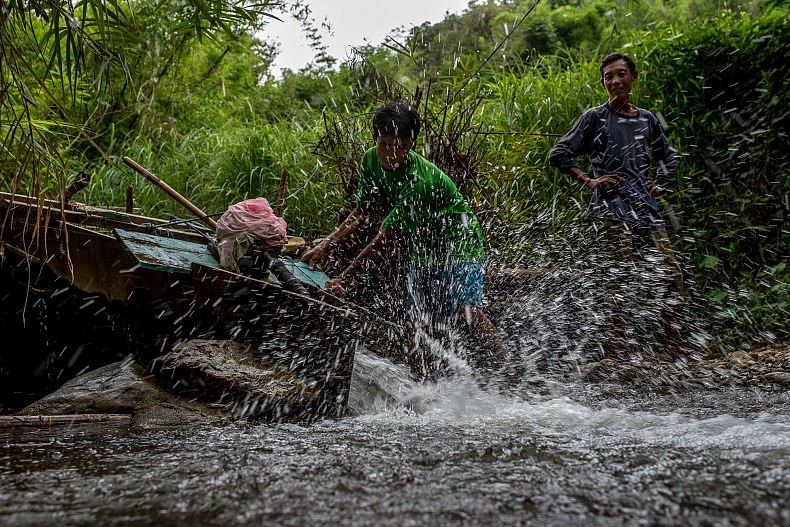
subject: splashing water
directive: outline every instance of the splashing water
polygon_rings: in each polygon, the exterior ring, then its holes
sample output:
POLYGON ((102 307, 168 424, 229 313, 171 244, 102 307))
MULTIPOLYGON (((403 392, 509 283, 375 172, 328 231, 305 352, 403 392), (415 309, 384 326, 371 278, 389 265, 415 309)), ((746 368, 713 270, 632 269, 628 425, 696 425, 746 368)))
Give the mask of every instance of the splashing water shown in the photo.
POLYGON ((349 525, 393 526, 414 525, 787 525, 790 513, 785 497, 790 489, 790 401, 786 395, 769 399, 748 393, 715 393, 712 400, 691 397, 632 401, 593 397, 584 403, 585 389, 557 382, 536 394, 527 389, 515 396, 484 390, 472 376, 457 375, 435 382, 415 383, 404 368, 363 349, 358 353, 350 396, 351 417, 304 425, 284 424, 193 429, 141 430, 98 434, 79 427, 22 434, 2 432, 0 514, 4 525, 349 525))

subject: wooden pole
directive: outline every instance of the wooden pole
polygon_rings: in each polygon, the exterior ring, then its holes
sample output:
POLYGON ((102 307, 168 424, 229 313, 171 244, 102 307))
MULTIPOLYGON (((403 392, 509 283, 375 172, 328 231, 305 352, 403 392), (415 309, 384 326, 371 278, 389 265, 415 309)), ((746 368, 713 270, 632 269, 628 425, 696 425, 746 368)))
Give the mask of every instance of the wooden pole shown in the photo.
POLYGON ((281 216, 285 193, 287 186, 288 172, 283 169, 281 173, 281 176, 279 184, 277 197, 275 205, 273 209, 275 214, 278 216, 281 216))
POLYGON ((0 429, 19 427, 39 427, 59 425, 95 424, 110 424, 131 425, 132 416, 129 414, 71 414, 67 415, 20 415, 0 416, 0 429))
POLYGON ((130 214, 134 213, 134 205, 133 186, 129 185, 126 190, 126 212, 130 214))
POLYGON ((211 218, 162 180, 144 168, 128 157, 124 157, 122 161, 126 164, 163 190, 169 195, 194 214, 205 223, 215 232, 217 228, 217 223, 211 218))
POLYGON ((84 172, 79 172, 71 184, 64 190, 63 195, 63 201, 68 202, 74 194, 85 188, 89 183, 91 179, 91 175, 84 172))

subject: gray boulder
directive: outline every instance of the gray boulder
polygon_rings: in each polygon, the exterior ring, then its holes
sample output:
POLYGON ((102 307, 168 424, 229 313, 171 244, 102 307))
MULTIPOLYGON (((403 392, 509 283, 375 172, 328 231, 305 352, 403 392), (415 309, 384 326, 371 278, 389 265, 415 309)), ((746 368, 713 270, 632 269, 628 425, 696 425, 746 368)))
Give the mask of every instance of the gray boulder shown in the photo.
POLYGON ((111 364, 85 373, 67 382, 59 389, 23 409, 19 415, 120 414, 132 414, 132 426, 147 427, 174 426, 198 423, 220 423, 226 418, 222 413, 201 402, 191 401, 168 392, 160 387, 144 368, 131 360, 111 364))
POLYGON ((254 349, 232 341, 195 339, 178 343, 169 353, 157 358, 148 369, 130 359, 92 370, 67 382, 59 389, 23 409, 18 416, 47 416, 101 414, 107 415, 130 414, 133 427, 154 427, 222 423, 243 419, 309 421, 316 416, 321 394, 316 382, 306 380, 280 365, 268 360, 254 349))
POLYGON ((210 340, 192 339, 176 345, 169 353, 155 360, 151 368, 160 385, 171 392, 222 407, 232 417, 260 418, 268 420, 309 420, 316 410, 314 406, 321 399, 317 382, 306 380, 252 348, 230 340, 210 340))

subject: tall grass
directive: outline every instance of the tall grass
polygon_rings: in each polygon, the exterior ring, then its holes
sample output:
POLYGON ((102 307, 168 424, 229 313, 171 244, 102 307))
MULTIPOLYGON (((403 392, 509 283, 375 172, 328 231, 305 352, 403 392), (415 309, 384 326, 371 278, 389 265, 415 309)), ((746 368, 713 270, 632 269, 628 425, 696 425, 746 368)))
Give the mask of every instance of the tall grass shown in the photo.
POLYGON ((587 198, 580 187, 573 184, 568 177, 547 166, 548 150, 585 109, 601 103, 604 93, 596 83, 597 65, 585 63, 562 65, 548 57, 538 62, 508 70, 490 72, 476 87, 488 94, 479 114, 481 127, 488 132, 486 163, 482 168, 485 182, 475 199, 484 204, 479 213, 486 227, 492 254, 501 266, 566 267, 576 265, 588 248, 579 233, 585 228, 584 213, 587 198))
MULTIPOLYGON (((790 149, 788 143, 788 77, 784 72, 789 54, 788 15, 776 10, 756 20, 728 13, 714 19, 676 28, 658 26, 648 33, 632 34, 623 49, 633 55, 641 69, 634 96, 635 103, 656 113, 665 123, 669 139, 683 157, 674 191, 661 202, 673 242, 685 268, 692 303, 701 319, 711 320, 713 340, 722 343, 761 341, 790 337, 790 271, 787 264, 790 235, 788 196, 790 192, 790 149)), ((494 160, 489 176, 493 187, 499 188, 495 219, 501 220, 494 242, 506 263, 576 262, 586 249, 581 236, 586 193, 545 164, 549 147, 569 128, 582 111, 605 100, 597 63, 576 63, 545 59, 535 67, 501 72, 483 86, 490 94, 481 115, 481 124, 502 134, 490 146, 494 160), (537 134, 526 152, 521 144, 525 134, 537 134)))
MULTIPOLYGON (((275 206, 282 177, 286 183, 281 214, 288 224, 289 234, 311 236, 331 231, 336 222, 336 214, 330 213, 342 200, 343 188, 327 175, 312 150, 320 132, 320 121, 310 123, 289 122, 260 123, 228 122, 217 128, 200 128, 190 131, 177 142, 155 143, 149 139, 137 136, 117 148, 159 177, 209 215, 219 216, 231 204, 248 198, 265 197, 275 206)), ((125 201, 125 188, 133 186, 135 205, 145 214, 160 217, 175 216, 185 218, 190 216, 184 208, 147 180, 116 159, 115 166, 96 166, 93 184, 80 198, 94 204, 122 206, 125 201)))
MULTIPOLYGON (((669 139, 683 157, 675 190, 661 201, 673 243, 683 263, 695 316, 708 322, 712 336, 721 345, 790 337, 790 271, 787 266, 790 177, 787 101, 788 18, 784 11, 772 11, 756 20, 729 14, 680 28, 658 25, 647 32, 624 35, 620 49, 632 54, 640 67, 640 78, 635 87, 634 102, 662 117, 669 139)), ((598 61, 575 60, 570 52, 514 68, 484 71, 465 87, 469 96, 482 98, 472 118, 475 147, 480 157, 475 184, 464 189, 483 221, 492 260, 497 265, 533 267, 582 266, 589 247, 585 234, 587 191, 547 165, 548 150, 584 110, 607 99, 599 80, 598 61)), ((196 128, 179 139, 159 144, 139 137, 119 142, 118 149, 154 172, 208 213, 221 213, 233 202, 260 195, 274 202, 282 173, 288 173, 288 189, 282 210, 291 234, 317 236, 331 231, 346 200, 348 174, 335 169, 313 150, 325 132, 321 113, 312 111, 290 112, 288 120, 235 119, 196 128)), ((138 206, 148 214, 185 216, 184 210, 122 164, 98 168, 89 196, 94 203, 122 205, 124 188, 133 184, 138 206)), ((359 109, 361 103, 340 88, 335 108, 343 108, 343 97, 349 97, 348 107, 359 109)), ((441 99, 425 103, 441 107, 441 99)))

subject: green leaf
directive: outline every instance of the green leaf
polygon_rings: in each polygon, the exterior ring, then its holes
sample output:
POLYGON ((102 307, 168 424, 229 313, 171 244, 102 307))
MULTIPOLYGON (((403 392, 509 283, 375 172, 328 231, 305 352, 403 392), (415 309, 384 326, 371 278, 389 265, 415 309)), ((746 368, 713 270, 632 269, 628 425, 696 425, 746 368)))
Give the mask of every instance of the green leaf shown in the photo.
POLYGON ((719 260, 716 256, 708 255, 704 255, 700 263, 700 267, 707 269, 711 269, 715 268, 718 264, 719 260))

